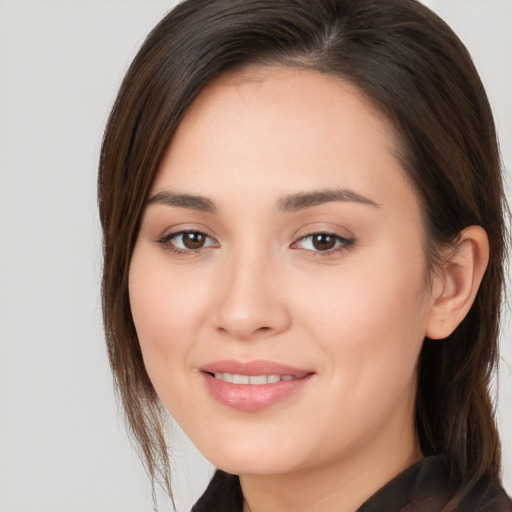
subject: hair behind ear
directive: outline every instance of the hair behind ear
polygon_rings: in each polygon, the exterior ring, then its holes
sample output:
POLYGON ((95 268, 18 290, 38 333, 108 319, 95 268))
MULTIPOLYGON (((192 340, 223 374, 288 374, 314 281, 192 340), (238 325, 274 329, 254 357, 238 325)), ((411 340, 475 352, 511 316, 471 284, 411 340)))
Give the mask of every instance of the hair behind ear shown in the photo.
POLYGON ((466 489, 471 487, 479 478, 489 481, 494 478, 499 479, 500 444, 494 418, 494 407, 489 393, 490 379, 498 357, 497 332, 498 319, 493 317, 493 323, 483 318, 489 310, 499 311, 499 300, 492 285, 497 276, 501 280, 501 275, 495 276, 496 269, 491 266, 488 235, 481 226, 471 226, 461 231, 452 248, 447 250, 434 278, 433 286, 434 300, 427 326, 427 336, 420 357, 417 408, 417 427, 423 453, 427 455, 445 452, 452 464, 452 476, 466 483, 466 489))

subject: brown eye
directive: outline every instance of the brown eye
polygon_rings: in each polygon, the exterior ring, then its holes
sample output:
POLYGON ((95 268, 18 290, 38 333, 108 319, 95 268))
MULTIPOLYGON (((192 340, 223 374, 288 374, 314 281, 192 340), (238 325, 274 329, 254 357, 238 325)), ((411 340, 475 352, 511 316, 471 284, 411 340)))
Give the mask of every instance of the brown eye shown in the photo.
POLYGON ((355 243, 355 239, 349 239, 333 233, 328 233, 316 232, 318 233, 313 233, 302 238, 293 244, 292 243, 292 248, 300 248, 311 252, 312 254, 317 253, 325 253, 325 255, 334 254, 349 248, 355 243))
POLYGON ((186 232, 181 235, 182 237, 182 242, 185 248, 193 250, 202 248, 205 244, 207 236, 202 233, 198 232, 186 232))
POLYGON ((211 237, 199 231, 180 231, 182 232, 172 233, 158 240, 161 244, 180 253, 198 251, 205 248, 218 246, 217 242, 211 237))
POLYGON ((326 251, 332 249, 336 246, 337 238, 332 235, 321 233, 312 235, 312 244, 315 249, 319 251, 326 251))

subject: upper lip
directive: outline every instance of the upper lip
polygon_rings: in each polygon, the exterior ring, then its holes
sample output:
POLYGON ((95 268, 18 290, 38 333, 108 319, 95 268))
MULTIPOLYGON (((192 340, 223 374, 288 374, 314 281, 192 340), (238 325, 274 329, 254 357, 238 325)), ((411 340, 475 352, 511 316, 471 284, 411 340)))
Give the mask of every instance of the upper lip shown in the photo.
POLYGON ((199 368, 202 372, 211 373, 227 373, 239 375, 255 376, 264 375, 287 375, 301 377, 314 372, 308 369, 303 369, 267 360, 240 361, 232 359, 226 359, 205 364, 199 368))

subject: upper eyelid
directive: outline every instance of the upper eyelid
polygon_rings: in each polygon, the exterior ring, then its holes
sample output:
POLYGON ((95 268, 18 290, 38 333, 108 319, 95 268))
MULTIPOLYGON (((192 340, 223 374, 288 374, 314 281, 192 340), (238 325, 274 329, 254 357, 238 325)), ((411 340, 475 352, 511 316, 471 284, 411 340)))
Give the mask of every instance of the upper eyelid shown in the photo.
POLYGON ((355 240, 355 237, 352 232, 348 231, 347 229, 340 226, 332 227, 316 227, 308 226, 306 231, 303 228, 295 233, 294 240, 293 244, 297 241, 319 234, 332 236, 338 239, 346 241, 355 240), (340 233, 340 230, 343 230, 343 233, 340 233))
POLYGON ((170 238, 184 234, 189 233, 199 233, 213 239, 216 238, 206 232, 198 229, 181 229, 177 231, 172 231, 165 235, 163 235, 169 238, 170 238))
POLYGON ((177 226, 171 228, 167 228, 160 233, 162 234, 157 237, 159 239, 167 238, 171 238, 178 235, 186 233, 200 233, 212 239, 217 240, 218 237, 214 236, 209 229, 203 226, 198 227, 185 225, 183 227, 177 226))
POLYGON ((334 237, 337 241, 339 241, 343 243, 348 243, 353 244, 356 240, 352 237, 348 237, 334 233, 326 231, 316 231, 309 234, 304 235, 298 238, 296 241, 292 242, 292 245, 309 238, 315 235, 326 235, 334 237))
POLYGON ((212 240, 218 243, 218 241, 215 237, 211 235, 206 232, 196 229, 182 229, 177 231, 173 231, 158 238, 161 240, 170 240, 181 235, 183 235, 189 233, 199 233, 212 240))
MULTIPOLYGON (((345 236, 332 231, 319 229, 306 233, 295 238, 295 239, 292 243, 299 241, 312 236, 320 234, 332 236, 338 239, 346 240, 350 240, 353 238, 350 236, 345 236)), ((172 231, 158 238, 167 238, 169 239, 182 234, 189 233, 199 233, 204 235, 215 240, 218 238, 201 229, 193 228, 184 228, 176 231, 172 231)))
POLYGON ((354 233, 342 223, 340 223, 333 219, 324 218, 304 223, 299 229, 295 230, 293 236, 297 239, 316 234, 326 234, 348 239, 354 238, 354 233))
POLYGON ((314 231, 300 236, 296 241, 301 240, 316 235, 326 235, 331 236, 338 239, 347 240, 351 240, 351 237, 346 236, 333 232, 325 230, 317 230, 319 231, 314 231))

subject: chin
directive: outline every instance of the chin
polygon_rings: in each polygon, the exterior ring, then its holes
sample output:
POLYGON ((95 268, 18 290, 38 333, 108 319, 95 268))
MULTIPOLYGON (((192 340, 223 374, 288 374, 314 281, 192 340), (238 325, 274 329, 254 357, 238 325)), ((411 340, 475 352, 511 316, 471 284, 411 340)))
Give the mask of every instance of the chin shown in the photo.
POLYGON ((219 457, 214 460, 210 460, 215 467, 227 473, 239 475, 269 476, 275 474, 282 474, 290 472, 292 469, 288 463, 277 464, 265 459, 261 460, 261 453, 258 455, 254 455, 253 459, 249 460, 239 457, 235 459, 226 457, 219 457))
MULTIPOLYGON (((216 467, 221 470, 231 474, 244 475, 266 475, 287 473, 293 470, 299 462, 289 453, 285 450, 278 449, 275 447, 271 448, 245 441, 245 443, 223 444, 216 445, 214 449, 207 450, 203 450, 199 447, 205 457, 216 467)), ((298 450, 294 450, 296 456, 298 450)))

